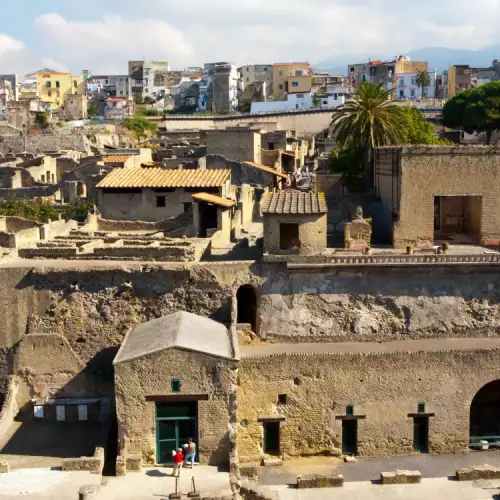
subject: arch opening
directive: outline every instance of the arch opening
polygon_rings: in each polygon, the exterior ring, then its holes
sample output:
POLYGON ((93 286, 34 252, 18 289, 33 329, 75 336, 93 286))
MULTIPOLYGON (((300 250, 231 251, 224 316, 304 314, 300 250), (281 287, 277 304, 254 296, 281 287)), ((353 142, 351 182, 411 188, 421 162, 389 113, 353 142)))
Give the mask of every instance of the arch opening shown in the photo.
POLYGON ((245 323, 251 325, 252 331, 256 333, 257 313, 257 296, 254 287, 250 285, 242 285, 238 290, 236 295, 237 305, 237 323, 240 324, 245 323))
POLYGON ((472 401, 470 409, 470 433, 471 441, 475 441, 473 438, 489 436, 500 436, 500 380, 495 380, 482 387, 476 394, 472 401))

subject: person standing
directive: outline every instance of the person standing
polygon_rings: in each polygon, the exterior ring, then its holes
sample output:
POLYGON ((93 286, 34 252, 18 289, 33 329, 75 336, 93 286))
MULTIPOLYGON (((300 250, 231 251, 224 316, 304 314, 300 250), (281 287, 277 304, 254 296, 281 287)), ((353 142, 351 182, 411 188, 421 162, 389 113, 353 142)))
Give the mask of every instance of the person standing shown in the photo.
POLYGON ((186 450, 185 465, 188 465, 189 461, 191 462, 191 468, 194 468, 194 464, 196 453, 196 445, 193 440, 192 438, 188 438, 188 443, 186 446, 186 450))
POLYGON ((171 475, 175 476, 177 471, 177 477, 180 477, 180 471, 182 467, 184 460, 184 455, 182 451, 182 448, 178 448, 176 453, 174 454, 173 459, 174 464, 173 471, 171 475))

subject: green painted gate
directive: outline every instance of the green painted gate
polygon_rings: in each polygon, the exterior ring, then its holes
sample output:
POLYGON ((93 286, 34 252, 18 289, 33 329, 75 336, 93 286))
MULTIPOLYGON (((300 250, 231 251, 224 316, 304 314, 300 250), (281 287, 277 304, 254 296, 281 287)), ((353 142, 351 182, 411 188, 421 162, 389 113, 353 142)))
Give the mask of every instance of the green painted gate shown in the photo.
POLYGON ((156 457, 157 463, 161 464, 172 463, 172 452, 187 443, 188 438, 193 438, 196 444, 198 444, 197 433, 197 402, 191 402, 189 403, 156 403, 156 457))

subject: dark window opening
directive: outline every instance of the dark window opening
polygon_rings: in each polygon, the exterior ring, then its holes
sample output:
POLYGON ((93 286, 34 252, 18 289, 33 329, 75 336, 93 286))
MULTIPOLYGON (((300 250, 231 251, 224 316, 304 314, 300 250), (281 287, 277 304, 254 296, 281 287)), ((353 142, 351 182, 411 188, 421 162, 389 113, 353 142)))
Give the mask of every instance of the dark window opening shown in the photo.
POLYGON ((191 202, 183 202, 184 212, 185 213, 190 213, 188 212, 192 211, 193 203, 191 202))
POLYGON ((414 440, 413 447, 415 452, 424 453, 428 453, 429 422, 429 417, 425 416, 420 417, 414 417, 414 440))
POLYGON ((289 250, 298 249, 300 245, 299 238, 299 224, 281 223, 280 226, 280 249, 285 250, 289 250))
POLYGON ((354 405, 350 404, 346 406, 346 415, 349 416, 353 416, 354 414, 354 405))
POLYGON ((285 394, 279 394, 278 397, 278 404, 287 404, 287 395, 285 394))
POLYGON ((425 413, 425 403, 423 402, 419 402, 417 408, 418 413, 425 413))
POLYGON ((142 193, 142 189, 138 188, 106 188, 101 191, 106 194, 130 194, 134 193, 138 194, 142 193))
POLYGON ((166 207, 166 197, 164 196, 156 196, 156 206, 157 208, 161 208, 166 207))
POLYGON ((181 390, 181 381, 178 379, 173 379, 171 382, 171 388, 172 392, 180 392, 181 390))
POLYGON ((269 454, 280 454, 280 422, 265 422, 263 425, 264 451, 264 453, 269 454))
POLYGON ((275 143, 273 142, 269 142, 268 145, 268 149, 270 150, 274 150, 275 148, 275 143))
POLYGON ((355 420, 342 420, 342 453, 348 455, 357 455, 357 431, 358 421, 354 419, 355 420))
POLYGON ((237 324, 250 324, 253 332, 256 332, 257 306, 256 290, 250 285, 243 285, 238 290, 236 295, 237 305, 237 324))

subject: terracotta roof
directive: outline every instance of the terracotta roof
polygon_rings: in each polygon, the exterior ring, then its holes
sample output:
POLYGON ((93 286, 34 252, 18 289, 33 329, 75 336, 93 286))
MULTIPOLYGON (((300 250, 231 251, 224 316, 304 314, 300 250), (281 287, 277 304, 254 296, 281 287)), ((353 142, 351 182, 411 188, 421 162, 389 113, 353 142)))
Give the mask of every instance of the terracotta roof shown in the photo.
POLYGON ((287 180, 287 175, 276 170, 276 169, 263 165, 248 161, 243 163, 247 165, 267 172, 283 178, 287 180))
POLYGON ((97 185, 98 188, 161 188, 192 187, 196 188, 215 187, 221 187, 230 175, 230 169, 182 170, 169 170, 161 168, 128 168, 113 170, 103 179, 97 185))
POLYGON ((267 214, 318 214, 327 212, 327 206, 324 193, 302 192, 289 190, 285 190, 274 193, 270 193, 265 197, 262 208, 262 213, 267 214))
POLYGON ((124 97, 111 97, 106 99, 105 98, 105 102, 118 102, 127 101, 128 99, 124 97))
POLYGON ((235 201, 217 196, 212 194, 202 192, 198 193, 192 195, 192 198, 198 201, 201 201, 227 208, 233 207, 236 203, 235 201))
POLYGON ((123 164, 132 156, 130 155, 116 155, 112 156, 106 156, 104 159, 104 163, 107 164, 123 164))

